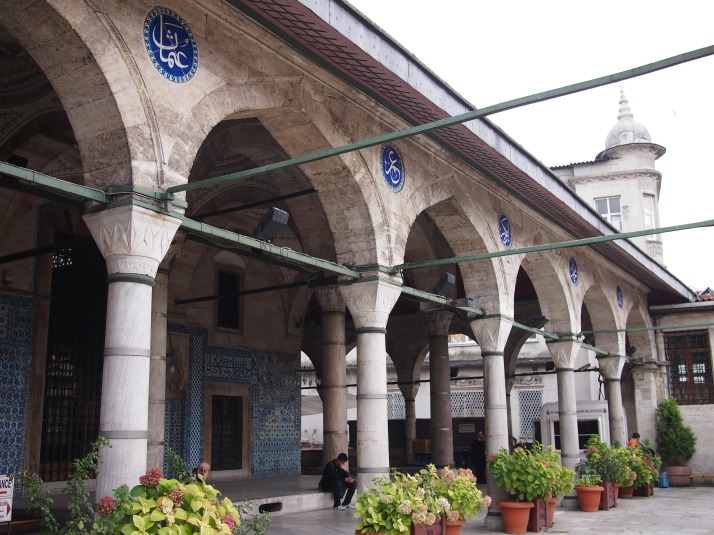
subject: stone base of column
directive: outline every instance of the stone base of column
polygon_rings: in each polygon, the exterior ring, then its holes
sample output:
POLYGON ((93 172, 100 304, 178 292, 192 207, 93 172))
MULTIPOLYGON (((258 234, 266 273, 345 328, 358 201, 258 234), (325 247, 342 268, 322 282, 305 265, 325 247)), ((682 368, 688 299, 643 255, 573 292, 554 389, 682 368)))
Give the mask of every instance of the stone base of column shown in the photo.
POLYGON ((568 510, 578 510, 579 506, 577 495, 566 495, 562 500, 560 506, 568 510))
POLYGON ((484 527, 490 530, 494 530, 503 531, 503 521, 500 512, 489 512, 484 519, 484 527))

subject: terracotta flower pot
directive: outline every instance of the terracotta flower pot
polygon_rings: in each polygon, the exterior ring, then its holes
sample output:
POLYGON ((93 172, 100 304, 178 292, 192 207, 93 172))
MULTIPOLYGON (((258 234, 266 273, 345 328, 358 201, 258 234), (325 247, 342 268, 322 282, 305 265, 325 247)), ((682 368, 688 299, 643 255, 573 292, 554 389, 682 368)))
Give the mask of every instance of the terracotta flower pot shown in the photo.
POLYGON ((592 487, 577 485, 575 488, 578 495, 579 505, 581 510, 587 512, 597 512, 599 508, 601 495, 604 489, 600 486, 592 487))
POLYGON ((633 496, 634 491, 634 487, 631 485, 627 486, 621 486, 619 490, 619 497, 622 498, 629 498, 633 496))
POLYGON ((453 522, 449 521, 446 521, 445 526, 445 531, 446 535, 460 535, 462 527, 467 524, 465 519, 461 519, 453 522))
POLYGON ((676 466, 662 466, 661 470, 667 473, 670 486, 677 487, 686 487, 692 485, 692 469, 688 466, 676 466))
POLYGON ((501 511, 504 528, 505 533, 521 535, 527 533, 527 528, 530 510, 534 506, 533 502, 520 502, 504 500, 497 503, 501 511))
POLYGON ((556 507, 558 502, 558 498, 549 498, 546 503, 546 526, 549 528, 553 526, 556 507))

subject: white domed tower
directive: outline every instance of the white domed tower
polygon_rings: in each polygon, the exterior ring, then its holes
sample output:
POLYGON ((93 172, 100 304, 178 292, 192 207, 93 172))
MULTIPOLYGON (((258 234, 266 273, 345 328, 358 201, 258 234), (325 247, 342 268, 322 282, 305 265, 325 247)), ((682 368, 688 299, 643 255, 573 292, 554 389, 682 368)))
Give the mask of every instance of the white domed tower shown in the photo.
MULTIPOLYGON (((605 219, 619 231, 628 232, 659 227, 658 203, 661 184, 661 173, 655 169, 655 161, 665 153, 665 148, 652 142, 649 132, 643 125, 635 121, 625 94, 621 89, 620 107, 617 124, 608 133, 604 150, 597 155, 595 161, 557 167, 552 170, 605 219)), ((662 265, 663 257, 661 236, 655 234, 631 239, 641 250, 662 265)))

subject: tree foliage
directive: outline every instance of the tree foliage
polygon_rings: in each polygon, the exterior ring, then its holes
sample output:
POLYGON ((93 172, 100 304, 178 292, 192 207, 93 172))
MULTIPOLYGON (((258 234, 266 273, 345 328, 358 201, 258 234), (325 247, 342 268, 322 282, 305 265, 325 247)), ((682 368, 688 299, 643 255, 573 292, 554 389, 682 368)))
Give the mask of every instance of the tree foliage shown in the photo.
POLYGON ((660 454, 665 465, 681 465, 686 463, 694 454, 696 450, 696 436, 690 427, 685 425, 680 409, 675 399, 671 397, 660 402, 657 409, 656 420, 657 442, 657 449, 660 454))

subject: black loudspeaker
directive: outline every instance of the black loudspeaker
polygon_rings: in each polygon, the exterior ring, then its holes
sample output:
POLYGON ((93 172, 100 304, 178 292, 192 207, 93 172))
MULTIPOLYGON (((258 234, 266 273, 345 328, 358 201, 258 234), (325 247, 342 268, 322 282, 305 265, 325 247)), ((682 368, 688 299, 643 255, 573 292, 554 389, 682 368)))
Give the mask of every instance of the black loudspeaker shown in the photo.
POLYGON ((273 206, 261 219, 253 231, 254 236, 258 239, 266 241, 271 241, 287 224, 289 217, 288 213, 273 206))
POLYGON ((441 277, 432 291, 432 293, 443 296, 445 297, 454 285, 455 283, 455 275, 450 273, 446 272, 441 277))

